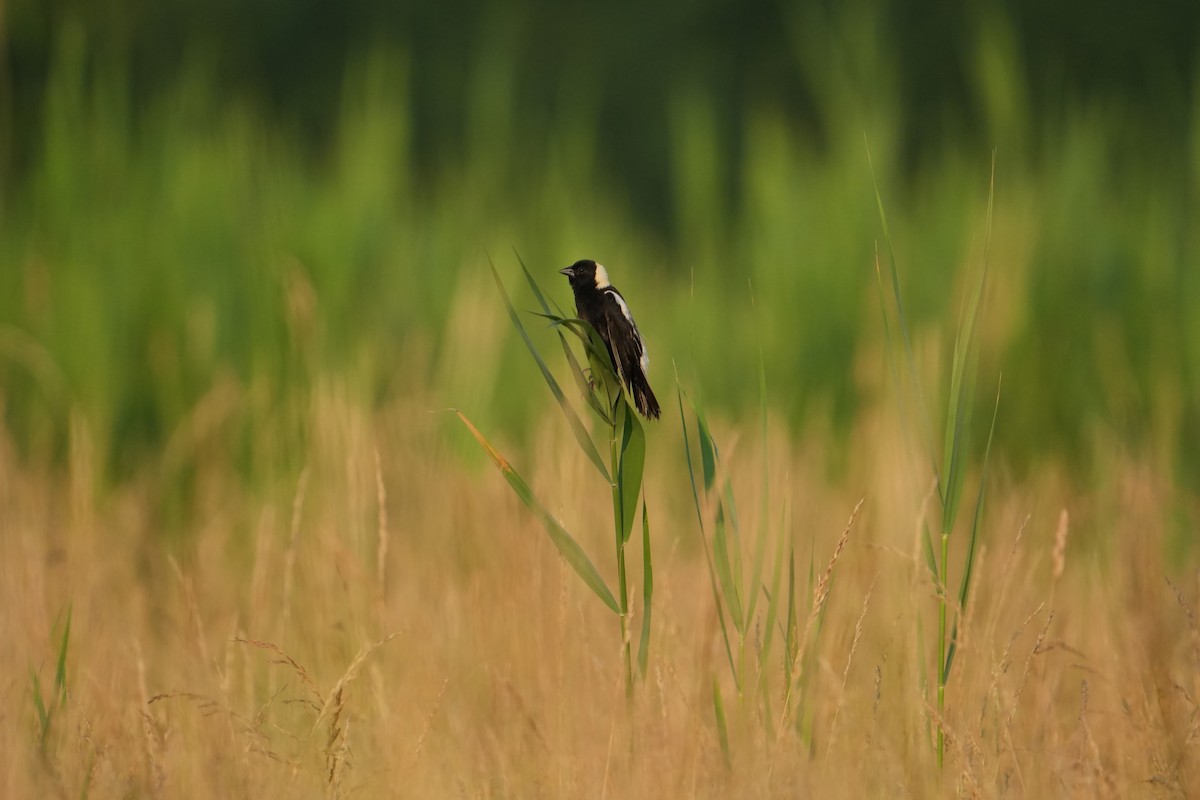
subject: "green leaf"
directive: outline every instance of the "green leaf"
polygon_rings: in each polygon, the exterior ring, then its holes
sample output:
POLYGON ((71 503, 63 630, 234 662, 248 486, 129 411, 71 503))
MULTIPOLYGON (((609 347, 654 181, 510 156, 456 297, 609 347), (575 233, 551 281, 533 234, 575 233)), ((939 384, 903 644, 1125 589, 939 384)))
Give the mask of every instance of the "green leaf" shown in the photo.
POLYGON ((611 411, 600 404, 593 384, 589 381, 574 354, 565 337, 560 335, 560 342, 579 391, 591 409, 600 417, 607 427, 611 428, 613 424, 611 416, 611 411))
POLYGON ((556 548, 589 588, 615 613, 620 613, 620 607, 591 561, 583 550, 573 538, 549 513, 535 497, 530 487, 508 462, 461 411, 454 411, 492 460, 521 500, 541 522, 556 548))
POLYGON ((543 293, 519 253, 514 247, 514 253, 517 258, 523 273, 535 297, 547 316, 553 313, 550 308, 543 293))
POLYGON ((518 331, 542 373, 544 379, 563 412, 576 439, 584 453, 595 466, 607 482, 611 483, 612 479, 601 457, 585 427, 567 400, 553 375, 535 347, 510 300, 498 273, 489 256, 489 264, 496 284, 502 298, 511 321, 518 331))
POLYGON ((745 633, 740 601, 730 565, 726 535, 725 510, 723 503, 718 506, 714 528, 714 535, 712 545, 714 563, 725 603, 729 610, 735 629, 741 634, 745 633))
POLYGON ((653 575, 650 532, 647 507, 643 499, 642 509, 643 557, 643 613, 638 655, 639 672, 644 677, 647 671, 651 624, 651 619, 653 588, 653 575))
POLYGON ((630 537, 635 516, 643 478, 646 445, 644 427, 627 404, 623 404, 625 409, 621 435, 620 455, 618 470, 618 492, 620 497, 622 541, 627 542, 630 537))
POLYGON ((713 699, 715 718, 717 726, 720 746, 727 766, 731 763, 726 717, 721 693, 718 681, 714 675, 713 682, 713 699))
POLYGON ((704 485, 706 492, 710 491, 715 480, 716 454, 716 447, 709 432, 707 424, 702 413, 694 407, 697 417, 697 423, 698 439, 700 443, 702 467, 704 480, 704 485))

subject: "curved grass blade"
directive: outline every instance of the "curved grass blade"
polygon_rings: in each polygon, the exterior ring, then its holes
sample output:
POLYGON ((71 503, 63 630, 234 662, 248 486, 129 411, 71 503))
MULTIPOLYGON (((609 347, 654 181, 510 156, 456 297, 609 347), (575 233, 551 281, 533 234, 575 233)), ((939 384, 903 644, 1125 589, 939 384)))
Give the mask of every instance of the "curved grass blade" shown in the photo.
MULTIPOLYGON (((599 403, 593 384, 589 381, 564 335, 559 330, 559 337, 562 348, 578 390, 589 406, 611 428, 613 423, 608 411, 599 403)), ((578 337, 586 344, 587 340, 581 327, 578 331, 576 327, 585 325, 582 320, 566 319, 552 315, 535 314, 550 319, 552 327, 558 328, 565 327, 578 337)))
POLYGON ((650 636, 653 588, 653 570, 652 565, 650 531, 646 505, 643 499, 642 510, 643 556, 643 613, 638 655, 638 665, 640 674, 644 677, 647 671, 650 636))
POLYGON ((539 304, 547 315, 552 313, 544 295, 519 253, 514 247, 514 254, 517 258, 526 279, 539 304))
POLYGON ((620 607, 593 564, 584 551, 568 532, 554 519, 534 495, 530 487, 508 462, 461 411, 454 411, 492 460, 521 500, 534 514, 542 524, 553 543, 567 562, 595 594, 615 613, 620 613, 620 607))
POLYGON ((585 454, 607 481, 611 483, 612 479, 601 457, 582 422, 566 399, 560 387, 534 345, 514 308, 497 271, 489 256, 489 265, 511 321, 518 331, 542 373, 543 377, 567 419, 572 432, 585 454))
POLYGON ((579 366, 564 339, 562 345, 569 361, 577 372, 578 379, 586 382, 589 404, 610 428, 616 427, 616 406, 622 394, 621 383, 607 348, 593 327, 585 321, 577 319, 560 319, 551 324, 566 327, 582 340, 591 373, 590 379, 585 379, 579 366), (608 409, 600 404, 598 389, 602 389, 606 397, 608 409))
POLYGON ((609 412, 605 411, 597 400, 594 390, 585 377, 583 371, 560 329, 565 327, 581 339, 587 349, 590 335, 586 324, 582 320, 566 318, 560 306, 554 301, 555 311, 552 311, 545 295, 542 291, 520 255, 514 248, 514 252, 530 287, 544 313, 535 315, 549 319, 559 336, 560 342, 578 388, 590 407, 611 426, 612 422, 609 412))

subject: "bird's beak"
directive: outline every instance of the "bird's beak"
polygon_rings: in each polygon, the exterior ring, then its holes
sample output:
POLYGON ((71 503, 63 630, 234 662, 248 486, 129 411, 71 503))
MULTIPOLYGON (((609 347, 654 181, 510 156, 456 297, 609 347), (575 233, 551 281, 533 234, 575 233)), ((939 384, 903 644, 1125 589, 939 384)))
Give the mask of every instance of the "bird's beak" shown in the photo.
POLYGON ((559 273, 565 276, 570 277, 572 273, 572 267, 566 267, 559 270, 559 273))

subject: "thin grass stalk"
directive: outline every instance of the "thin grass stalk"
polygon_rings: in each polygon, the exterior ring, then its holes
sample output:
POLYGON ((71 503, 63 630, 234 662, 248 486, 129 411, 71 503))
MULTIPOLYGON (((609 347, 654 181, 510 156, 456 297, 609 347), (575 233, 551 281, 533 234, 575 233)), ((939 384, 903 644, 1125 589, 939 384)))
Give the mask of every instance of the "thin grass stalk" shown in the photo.
POLYGON ((638 659, 638 669, 641 679, 645 679, 648 666, 648 652, 651 628, 653 588, 653 569, 651 553, 650 532, 647 506, 644 497, 642 504, 643 596, 641 633, 639 638, 638 659))
POLYGON ((938 579, 939 629, 938 641, 939 647, 937 701, 938 713, 937 736, 937 763, 939 770, 943 767, 945 744, 944 718, 947 654, 947 603, 946 590, 948 575, 948 554, 949 532, 943 532, 941 539, 941 558, 938 579))
MULTIPOLYGON (((610 429, 610 455, 611 473, 615 478, 612 484, 612 500, 614 520, 615 546, 618 577, 618 596, 621 645, 625 670, 625 683, 627 699, 632 697, 633 679, 630 640, 628 629, 628 596, 625 554, 625 542, 622 517, 622 480, 616 420, 623 415, 613 413, 613 426, 610 429)), ((623 413, 630 413, 626 407, 623 413)))

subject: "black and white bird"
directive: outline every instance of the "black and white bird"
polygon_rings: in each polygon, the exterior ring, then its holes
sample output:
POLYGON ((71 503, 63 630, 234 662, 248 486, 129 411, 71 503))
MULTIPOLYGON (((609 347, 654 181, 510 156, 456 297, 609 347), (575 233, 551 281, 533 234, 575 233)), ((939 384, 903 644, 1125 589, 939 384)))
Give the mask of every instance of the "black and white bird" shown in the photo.
POLYGON ((611 284, 605 267, 592 260, 581 260, 559 272, 567 277, 574 293, 578 316, 592 326, 603 341, 620 379, 629 391, 639 412, 648 419, 657 419, 660 415, 660 406, 649 384, 646 372, 649 364, 647 349, 627 304, 620 292, 611 284))

